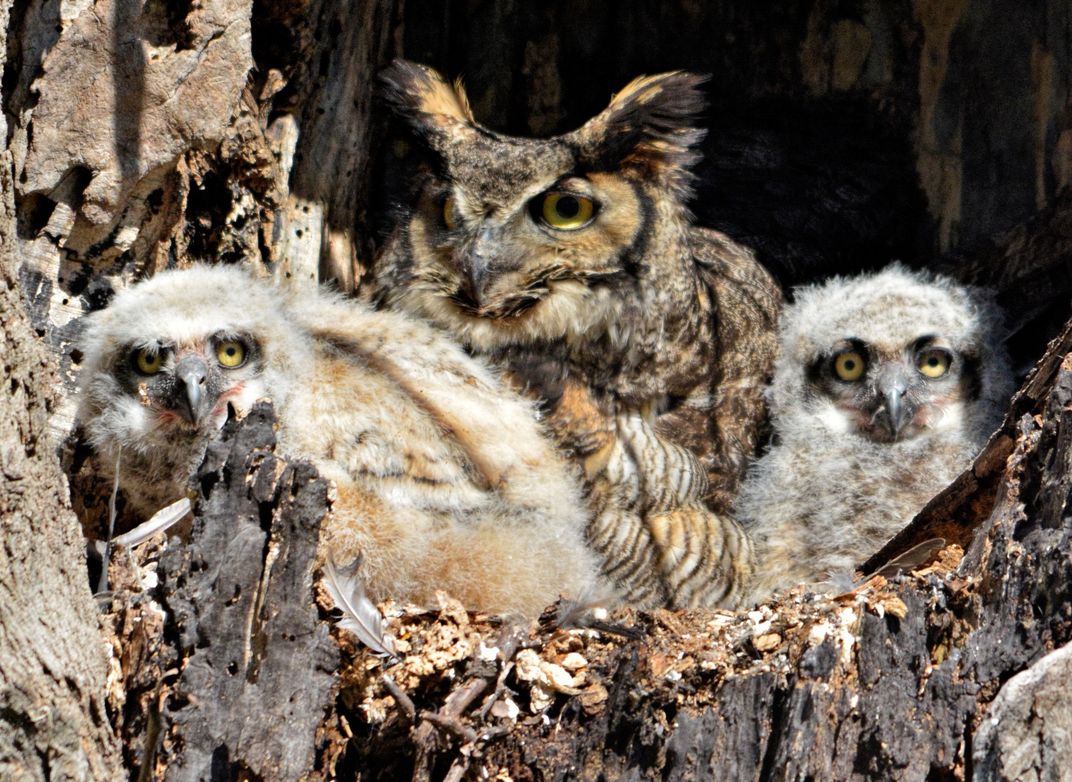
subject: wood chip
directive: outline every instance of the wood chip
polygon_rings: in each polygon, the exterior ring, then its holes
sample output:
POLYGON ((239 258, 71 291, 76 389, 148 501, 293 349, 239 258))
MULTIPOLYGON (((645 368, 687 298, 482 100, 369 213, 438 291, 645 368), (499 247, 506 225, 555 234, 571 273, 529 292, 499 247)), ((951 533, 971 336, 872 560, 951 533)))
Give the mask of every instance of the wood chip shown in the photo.
POLYGON ((777 633, 768 633, 761 635, 752 638, 753 645, 759 652, 767 652, 777 648, 782 644, 782 637, 777 633))

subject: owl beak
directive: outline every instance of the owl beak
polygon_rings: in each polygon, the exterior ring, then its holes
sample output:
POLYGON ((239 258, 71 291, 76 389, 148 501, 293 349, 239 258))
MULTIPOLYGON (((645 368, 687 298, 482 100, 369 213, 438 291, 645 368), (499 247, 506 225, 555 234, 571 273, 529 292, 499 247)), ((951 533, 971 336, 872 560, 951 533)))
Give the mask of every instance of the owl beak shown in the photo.
POLYGON ((904 397, 908 387, 908 380, 904 372, 899 369, 891 369, 882 376, 879 381, 879 390, 882 396, 886 423, 894 440, 898 439, 899 435, 914 416, 914 408, 912 404, 905 401, 904 397))
POLYGON ((191 354, 181 358, 175 367, 176 389, 176 411, 187 421, 195 426, 199 426, 214 406, 214 401, 205 394, 208 369, 206 362, 200 356, 191 354))
POLYGON ((488 266, 485 258, 475 252, 469 255, 463 265, 464 283, 465 291, 479 309, 484 306, 485 288, 488 276, 488 266))
POLYGON ((466 249, 465 253, 460 262, 463 292, 478 311, 486 305, 486 288, 489 276, 489 259, 493 257, 495 250, 499 243, 499 232, 485 226, 466 249))

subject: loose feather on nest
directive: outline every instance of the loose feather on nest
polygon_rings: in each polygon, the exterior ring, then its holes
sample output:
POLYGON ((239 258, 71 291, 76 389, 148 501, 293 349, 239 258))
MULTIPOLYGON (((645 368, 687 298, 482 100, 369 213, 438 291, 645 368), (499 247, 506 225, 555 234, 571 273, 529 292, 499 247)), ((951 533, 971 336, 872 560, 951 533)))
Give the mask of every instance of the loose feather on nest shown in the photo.
POLYGON ((396 657, 393 638, 385 632, 384 618, 376 606, 366 595, 364 582, 360 575, 361 561, 360 557, 352 564, 340 572, 336 568, 333 560, 329 557, 323 568, 324 585, 336 607, 340 609, 344 615, 337 623, 339 627, 352 633, 364 644, 377 654, 392 658, 396 657))
POLYGON ((111 538, 111 531, 114 527, 115 511, 115 492, 113 492, 109 507, 109 539, 101 541, 86 539, 87 553, 90 560, 101 567, 101 574, 94 594, 108 595, 107 572, 112 550, 117 545, 130 548, 146 540, 157 533, 166 530, 178 522, 191 512, 192 504, 189 498, 182 498, 166 506, 158 511, 146 521, 125 533, 111 538))

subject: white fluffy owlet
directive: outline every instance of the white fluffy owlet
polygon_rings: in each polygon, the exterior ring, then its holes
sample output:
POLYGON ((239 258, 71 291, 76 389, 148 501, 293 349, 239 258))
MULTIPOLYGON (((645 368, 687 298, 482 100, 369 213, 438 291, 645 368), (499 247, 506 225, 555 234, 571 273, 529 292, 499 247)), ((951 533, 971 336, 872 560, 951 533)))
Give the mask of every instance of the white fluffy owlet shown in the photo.
POLYGON ((749 471, 736 505, 739 517, 753 537, 756 549, 756 571, 750 599, 761 601, 777 589, 848 573, 902 528, 934 496, 966 468, 1000 420, 1013 386, 1005 345, 1001 314, 982 291, 895 265, 879 273, 849 279, 839 278, 797 291, 794 304, 785 310, 769 399, 775 444, 749 471))
POLYGON ((531 405, 504 388, 493 373, 431 327, 397 314, 372 312, 361 304, 323 293, 284 291, 239 269, 219 266, 164 272, 117 294, 108 308, 90 315, 82 347, 85 357, 79 419, 102 468, 114 465, 121 449, 120 486, 129 502, 146 514, 181 496, 231 405, 243 412, 259 397, 271 397, 278 415, 280 452, 311 460, 337 487, 337 497, 320 543, 341 562, 362 553, 370 597, 430 602, 438 588, 453 594, 474 610, 535 614, 560 595, 592 596, 599 570, 583 539, 587 520, 577 478, 538 428, 531 405))

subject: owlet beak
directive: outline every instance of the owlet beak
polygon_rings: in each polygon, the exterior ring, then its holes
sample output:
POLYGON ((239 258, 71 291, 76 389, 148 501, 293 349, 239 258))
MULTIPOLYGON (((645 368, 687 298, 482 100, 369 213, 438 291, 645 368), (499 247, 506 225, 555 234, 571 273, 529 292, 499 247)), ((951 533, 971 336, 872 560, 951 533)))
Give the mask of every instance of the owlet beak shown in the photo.
POLYGON ((884 373, 879 381, 878 388, 883 400, 884 415, 882 418, 894 440, 898 439, 899 435, 914 416, 915 410, 914 406, 904 398, 908 385, 908 379, 905 373, 899 369, 892 369, 884 373))
POLYGON ((213 409, 215 402, 206 391, 207 380, 209 369, 204 359, 197 355, 190 354, 181 358, 176 366, 175 372, 176 384, 175 409, 184 419, 195 426, 199 426, 213 409))

